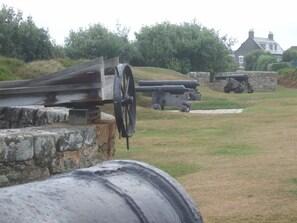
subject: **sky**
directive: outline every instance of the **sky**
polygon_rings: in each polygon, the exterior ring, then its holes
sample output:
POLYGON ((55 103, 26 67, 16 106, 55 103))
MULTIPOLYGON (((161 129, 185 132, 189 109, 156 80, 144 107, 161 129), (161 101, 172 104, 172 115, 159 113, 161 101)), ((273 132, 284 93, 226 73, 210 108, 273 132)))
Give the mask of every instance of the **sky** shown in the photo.
POLYGON ((82 0, 0 0, 0 5, 6 5, 22 12, 24 20, 28 16, 32 16, 33 20, 38 27, 47 29, 51 37, 58 44, 62 45, 71 30, 76 31, 80 28, 86 29, 91 25, 100 23, 111 31, 116 31, 116 24, 120 24, 124 27, 129 28, 130 32, 129 38, 132 40, 135 38, 134 33, 140 31, 141 27, 146 26, 152 26, 166 21, 175 24, 181 24, 185 22, 195 22, 200 25, 209 29, 213 29, 218 32, 221 37, 225 35, 238 41, 231 49, 235 50, 247 39, 249 30, 253 29, 255 37, 262 37, 267 38, 270 31, 274 34, 274 40, 285 50, 293 46, 297 46, 297 30, 296 1, 292 0, 273 1, 271 0, 251 0, 247 1, 233 0, 151 0, 144 1, 138 0, 82 0))

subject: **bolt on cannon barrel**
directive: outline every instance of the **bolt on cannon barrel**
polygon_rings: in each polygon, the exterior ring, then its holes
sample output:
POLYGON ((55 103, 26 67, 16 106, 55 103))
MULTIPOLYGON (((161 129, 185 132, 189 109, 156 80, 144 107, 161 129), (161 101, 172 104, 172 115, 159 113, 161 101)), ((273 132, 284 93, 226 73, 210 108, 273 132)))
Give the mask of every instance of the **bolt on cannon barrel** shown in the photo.
POLYGON ((192 200, 183 188, 174 179, 164 172, 154 167, 147 164, 135 161, 123 160, 116 160, 112 161, 108 161, 93 167, 77 170, 71 173, 50 178, 44 181, 34 182, 0 189, 0 210, 1 222, 27 223, 54 222, 93 223, 93 222, 108 223, 115 223, 119 222, 124 223, 139 222, 147 223, 151 222, 174 223, 199 223, 203 221, 199 211, 192 200))

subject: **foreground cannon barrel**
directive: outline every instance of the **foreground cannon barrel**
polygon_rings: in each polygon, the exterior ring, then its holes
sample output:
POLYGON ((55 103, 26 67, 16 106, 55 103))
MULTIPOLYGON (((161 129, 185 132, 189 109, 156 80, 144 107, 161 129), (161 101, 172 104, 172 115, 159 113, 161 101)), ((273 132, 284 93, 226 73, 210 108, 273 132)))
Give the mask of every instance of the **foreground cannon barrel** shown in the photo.
POLYGON ((138 92, 168 92, 172 94, 182 94, 190 90, 183 85, 165 85, 163 86, 145 86, 135 87, 135 91, 138 92))
POLYGON ((61 223, 66 222, 77 223, 100 222, 117 223, 148 222, 167 223, 184 222, 188 223, 197 222, 203 222, 198 209, 182 187, 172 178, 164 172, 147 164, 139 162, 126 160, 116 160, 114 161, 108 161, 96 166, 84 169, 77 170, 71 173, 54 177, 44 181, 36 182, 15 186, 0 189, 0 222, 39 222, 61 223))
POLYGON ((182 85, 186 88, 189 88, 194 89, 198 86, 198 82, 195 80, 140 80, 139 82, 139 86, 153 86, 170 85, 182 85))

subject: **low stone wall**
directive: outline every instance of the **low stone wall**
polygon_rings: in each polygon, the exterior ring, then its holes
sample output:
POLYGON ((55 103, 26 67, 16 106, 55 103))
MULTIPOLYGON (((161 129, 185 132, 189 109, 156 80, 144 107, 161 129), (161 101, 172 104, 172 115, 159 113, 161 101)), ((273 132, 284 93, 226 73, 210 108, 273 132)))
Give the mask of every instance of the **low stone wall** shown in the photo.
POLYGON ((275 91, 277 86, 277 72, 270 71, 264 72, 266 71, 240 71, 236 72, 226 72, 222 73, 222 75, 239 74, 247 74, 249 77, 249 81, 253 87, 254 91, 257 92, 264 92, 275 91))
POLYGON ((102 113, 102 118, 93 124, 87 125, 69 125, 67 122, 68 114, 68 110, 61 108, 55 109, 51 108, 21 107, 16 107, 12 108, 2 108, 0 115, 2 119, 1 122, 5 129, 0 130, 0 186, 6 186, 46 178, 51 175, 70 171, 79 168, 88 167, 113 157, 115 150, 114 144, 115 132, 115 120, 109 115, 102 113), (38 126, 31 125, 40 125, 42 122, 48 125, 38 126), (27 116, 27 121, 24 120, 27 116))
MULTIPOLYGON (((230 75, 243 74, 247 74, 249 77, 249 81, 253 87, 254 91, 257 92, 264 92, 275 91, 277 86, 277 72, 273 72, 269 71, 270 72, 260 71, 239 71, 235 72, 224 72, 219 74, 222 75, 230 75)), ((223 89, 226 84, 226 80, 215 80, 214 79, 212 83, 209 82, 210 78, 210 73, 202 72, 190 72, 188 75, 193 78, 197 80, 202 85, 206 86, 214 90, 218 91, 223 92, 223 89)))
POLYGON ((189 72, 188 75, 189 76, 194 79, 198 81, 199 85, 203 86, 207 86, 210 82, 210 73, 208 72, 189 72))

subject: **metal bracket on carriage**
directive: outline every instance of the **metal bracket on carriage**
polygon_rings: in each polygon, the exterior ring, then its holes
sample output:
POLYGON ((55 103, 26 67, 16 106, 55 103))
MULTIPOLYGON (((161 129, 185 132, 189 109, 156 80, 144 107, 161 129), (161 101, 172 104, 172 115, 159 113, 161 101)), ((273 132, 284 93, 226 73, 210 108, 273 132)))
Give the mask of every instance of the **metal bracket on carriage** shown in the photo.
POLYGON ((92 113, 97 106, 112 103, 114 104, 114 113, 118 130, 120 137, 126 137, 127 149, 129 149, 129 139, 135 131, 136 117, 135 86, 131 67, 127 64, 119 64, 119 58, 117 57, 103 61, 103 56, 84 63, 69 67, 63 70, 30 80, 14 81, 4 81, 0 82, 0 107, 18 106, 27 105, 43 105, 47 107, 61 106, 80 110, 85 109, 85 116, 87 116, 87 123, 98 118, 98 110, 95 109, 95 114, 92 113))

